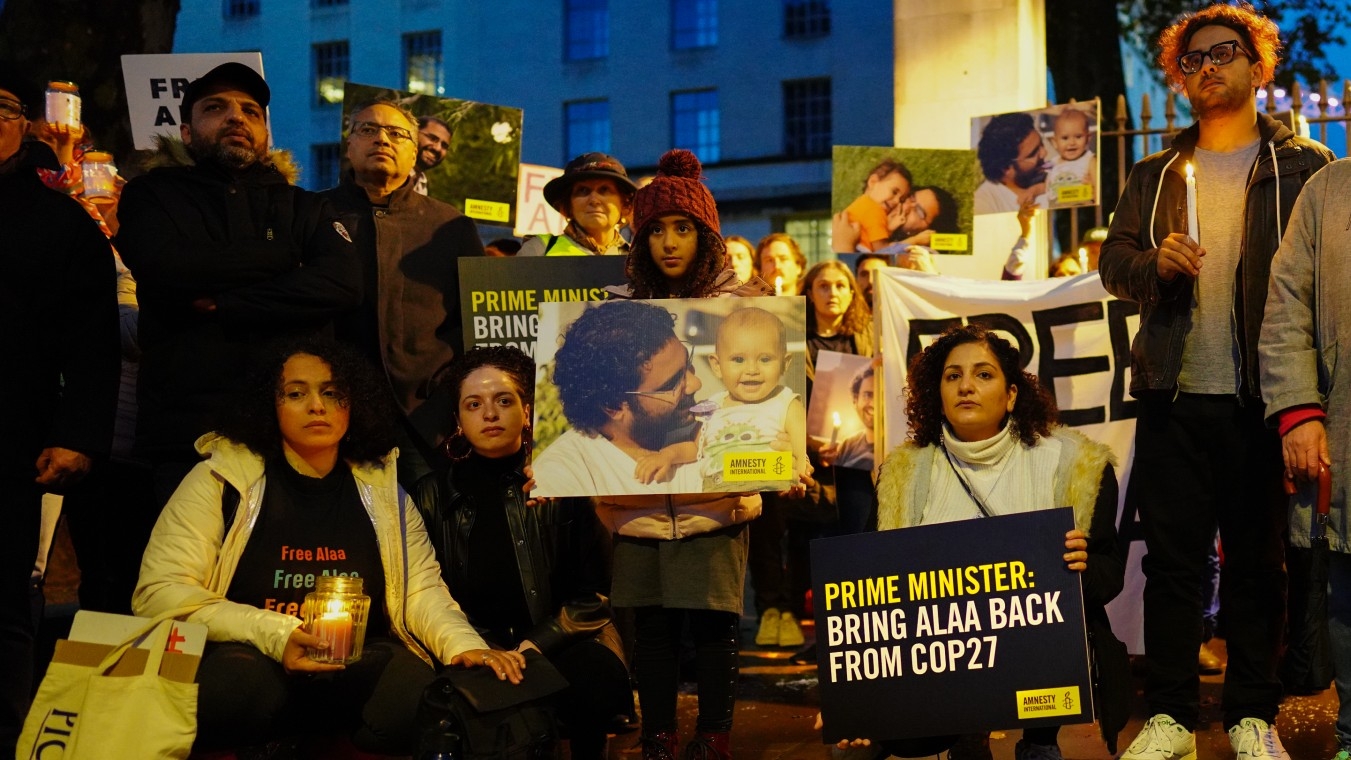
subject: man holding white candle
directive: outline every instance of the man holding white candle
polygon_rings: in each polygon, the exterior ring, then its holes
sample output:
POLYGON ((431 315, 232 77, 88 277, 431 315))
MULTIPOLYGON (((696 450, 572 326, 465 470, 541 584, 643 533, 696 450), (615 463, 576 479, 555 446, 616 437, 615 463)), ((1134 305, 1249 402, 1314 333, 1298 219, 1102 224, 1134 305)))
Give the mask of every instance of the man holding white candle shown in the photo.
POLYGON ((1170 148, 1140 161, 1133 169, 1100 256, 1103 285, 1117 297, 1141 304, 1141 325, 1132 348, 1132 395, 1139 399, 1133 474, 1127 498, 1137 505, 1148 553, 1143 562, 1147 674, 1145 694, 1151 717, 1122 760, 1171 760, 1195 755, 1194 729, 1199 711, 1198 653, 1202 640, 1200 589, 1205 562, 1218 524, 1227 562, 1221 602, 1229 621, 1228 667, 1223 695, 1224 722, 1239 758, 1288 758, 1273 728, 1281 692, 1276 666, 1284 604, 1284 576, 1280 539, 1282 516, 1280 441, 1264 423, 1258 375, 1257 350, 1271 261, 1301 187, 1333 155, 1321 144, 1303 138, 1257 110, 1255 92, 1272 79, 1280 45, 1276 24, 1247 8, 1218 4, 1181 19, 1161 34, 1159 62, 1171 83, 1185 91, 1198 121, 1175 137, 1170 148))

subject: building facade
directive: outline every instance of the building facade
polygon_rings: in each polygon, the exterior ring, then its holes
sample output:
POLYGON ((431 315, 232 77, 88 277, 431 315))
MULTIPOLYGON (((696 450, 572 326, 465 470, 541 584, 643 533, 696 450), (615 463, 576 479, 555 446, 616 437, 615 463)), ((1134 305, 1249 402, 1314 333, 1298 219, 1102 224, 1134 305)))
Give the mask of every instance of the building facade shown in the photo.
POLYGON ((754 240, 772 231, 786 231, 801 240, 813 259, 828 254, 831 145, 890 145, 893 134, 893 4, 870 0, 538 0, 182 0, 174 52, 260 51, 273 96, 271 116, 275 142, 295 153, 303 167, 302 184, 318 189, 336 183, 343 81, 349 81, 523 108, 522 162, 558 166, 580 153, 598 150, 616 155, 635 177, 652 171, 660 154, 672 147, 691 148, 703 161, 709 185, 719 203, 725 234, 742 234, 754 240))

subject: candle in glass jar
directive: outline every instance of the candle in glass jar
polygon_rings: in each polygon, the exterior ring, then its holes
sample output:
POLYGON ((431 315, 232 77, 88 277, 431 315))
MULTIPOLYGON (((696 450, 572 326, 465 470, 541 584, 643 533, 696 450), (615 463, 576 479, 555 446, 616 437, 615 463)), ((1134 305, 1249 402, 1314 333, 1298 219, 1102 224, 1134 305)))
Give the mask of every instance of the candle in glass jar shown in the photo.
POLYGON ((351 614, 345 611, 329 611, 322 614, 315 622, 314 635, 329 644, 328 649, 320 652, 321 656, 311 659, 323 659, 335 662, 344 662, 352 653, 352 638, 353 622, 351 614))
POLYGON ((1193 242, 1199 243, 1199 236, 1197 210, 1197 192, 1193 166, 1188 161, 1185 167, 1186 177, 1186 193, 1188 233, 1193 242))

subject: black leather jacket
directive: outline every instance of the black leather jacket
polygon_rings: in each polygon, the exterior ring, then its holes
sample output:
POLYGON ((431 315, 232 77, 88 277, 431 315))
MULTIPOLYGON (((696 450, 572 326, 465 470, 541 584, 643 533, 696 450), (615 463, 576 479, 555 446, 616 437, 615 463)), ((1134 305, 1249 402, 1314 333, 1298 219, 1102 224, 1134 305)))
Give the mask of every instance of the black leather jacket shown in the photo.
MULTIPOLYGON (((1157 276, 1158 244, 1171 233, 1187 231, 1184 164, 1191 159, 1199 136, 1199 126, 1194 124, 1174 137, 1170 148, 1142 159, 1133 168, 1100 253, 1100 275, 1105 288, 1116 297, 1140 304, 1141 324, 1132 346, 1131 394, 1136 397, 1156 395, 1171 397, 1176 393, 1185 339, 1190 326, 1193 279, 1183 274, 1166 283, 1157 276)), ((1321 143, 1296 136, 1290 129, 1265 114, 1258 113, 1260 148, 1248 182, 1240 258, 1236 274, 1233 310, 1240 365, 1239 399, 1261 403, 1257 351, 1266 298, 1271 263, 1295 202, 1305 182, 1335 156, 1321 143)))
MULTIPOLYGON (((517 470, 505 476, 501 491, 532 624, 530 631, 479 631, 500 646, 514 646, 524 639, 532 640, 545 655, 575 641, 596 636, 623 660, 623 648, 613 623, 609 598, 610 539, 587 499, 551 500, 541 506, 527 507, 522 489, 526 478, 517 470)), ((447 472, 434 472, 419 480, 412 494, 425 521, 444 579, 457 600, 468 581, 467 556, 475 519, 475 507, 454 487, 454 466, 447 472)), ((466 610, 472 624, 474 612, 466 610)))

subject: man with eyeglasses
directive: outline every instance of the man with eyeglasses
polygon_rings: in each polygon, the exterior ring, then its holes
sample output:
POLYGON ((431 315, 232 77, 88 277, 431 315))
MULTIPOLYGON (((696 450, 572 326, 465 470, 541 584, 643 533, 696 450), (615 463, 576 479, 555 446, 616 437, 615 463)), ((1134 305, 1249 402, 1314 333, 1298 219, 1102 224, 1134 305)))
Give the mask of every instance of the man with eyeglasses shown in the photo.
POLYGON ((402 413, 399 478, 408 487, 429 472, 439 429, 453 410, 435 403, 421 410, 430 395, 433 376, 462 350, 458 265, 460 257, 485 255, 474 221, 448 204, 417 193, 411 174, 418 151, 418 119, 404 106, 390 99, 356 105, 348 121, 346 152, 351 167, 338 186, 321 193, 342 213, 362 263, 364 295, 361 305, 338 320, 336 336, 360 349, 376 366, 382 366, 402 413))
POLYGON ((418 147, 412 176, 415 192, 422 195, 428 195, 427 172, 441 164, 449 151, 452 134, 449 124, 440 118, 429 115, 423 115, 417 119, 417 135, 418 147))
POLYGON ((635 475, 636 460, 675 442, 692 440, 694 395, 703 385, 695 374, 689 347, 678 340, 674 330, 674 316, 661 307, 646 302, 619 300, 590 308, 567 327, 555 360, 554 378, 570 429, 541 452, 534 463, 535 480, 548 492, 561 494, 620 495, 698 493, 704 488, 696 463, 680 466, 670 482, 641 483, 635 475))
POLYGON ((0 386, 0 497, 5 509, 0 534, 0 756, 12 756, 30 698, 34 633, 30 589, 38 543, 42 493, 63 491, 90 471, 92 460, 110 451, 120 368, 120 354, 114 259, 106 238, 85 211, 72 198, 44 186, 34 168, 56 159, 44 144, 24 141, 30 109, 41 109, 41 90, 19 71, 0 65, 0 256, 7 276, 0 280, 0 353, 5 363, 0 386))
POLYGON ((1030 203, 1041 205, 1045 192, 1046 169, 1045 165, 1046 151, 1032 116, 1026 113, 1009 113, 994 116, 982 130, 977 149, 977 155, 985 180, 974 193, 974 214, 981 214, 1018 211, 1021 207, 1030 203))
POLYGON ((1281 537, 1284 521, 1281 447, 1275 431, 1265 426, 1257 354, 1272 260, 1301 187, 1333 155, 1321 144, 1300 137, 1256 108, 1256 90, 1272 80, 1280 43, 1276 24, 1247 7, 1217 4, 1180 19, 1161 34, 1159 62, 1171 83, 1186 93, 1197 122, 1177 135, 1169 148, 1135 164, 1098 260, 1103 284, 1114 296, 1140 304, 1140 326, 1132 347, 1131 394, 1139 399, 1133 470, 1127 499, 1137 505, 1145 546, 1144 634, 1147 668, 1145 695, 1151 717, 1123 756, 1123 760, 1167 760, 1194 756, 1199 704, 1198 654, 1202 643, 1202 578, 1217 524, 1225 556, 1220 602, 1227 625, 1228 662, 1223 694, 1224 724, 1238 758, 1288 758, 1274 728, 1282 687, 1275 673, 1286 604, 1281 537), (1190 209, 1186 166, 1194 170, 1196 208, 1190 209), (1198 221, 1190 234, 1189 214, 1198 221))
POLYGON ((139 283, 141 356, 136 450, 153 465, 152 482, 157 500, 164 503, 199 457, 193 442, 214 428, 241 386, 253 353, 272 339, 326 329, 335 316, 360 304, 362 272, 349 236, 330 204, 316 194, 289 184, 297 173, 286 153, 270 151, 266 113, 271 91, 256 70, 239 63, 225 63, 187 84, 182 102, 181 140, 161 140, 151 171, 127 183, 122 196, 117 247, 139 283))

